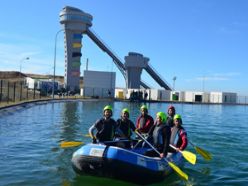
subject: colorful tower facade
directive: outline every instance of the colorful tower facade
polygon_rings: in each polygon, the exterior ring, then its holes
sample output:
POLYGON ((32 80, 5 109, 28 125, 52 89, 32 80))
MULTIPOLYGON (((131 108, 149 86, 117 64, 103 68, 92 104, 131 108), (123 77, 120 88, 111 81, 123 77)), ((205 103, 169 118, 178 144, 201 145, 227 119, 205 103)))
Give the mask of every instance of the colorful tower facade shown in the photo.
POLYGON ((79 90, 80 70, 82 52, 81 54, 82 43, 82 39, 83 35, 90 26, 92 26, 92 21, 93 17, 90 14, 86 13, 79 9, 72 7, 67 6, 63 8, 63 9, 60 13, 60 22, 63 26, 64 31, 65 61, 65 65, 64 82, 66 90, 75 91, 79 90))

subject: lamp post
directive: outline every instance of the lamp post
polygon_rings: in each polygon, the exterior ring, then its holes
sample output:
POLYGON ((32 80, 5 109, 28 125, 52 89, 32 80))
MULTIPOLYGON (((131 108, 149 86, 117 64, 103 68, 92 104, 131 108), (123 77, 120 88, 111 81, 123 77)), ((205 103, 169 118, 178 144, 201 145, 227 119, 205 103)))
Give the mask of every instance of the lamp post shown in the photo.
POLYGON ((175 75, 173 78, 173 91, 175 91, 175 82, 177 78, 175 75))
POLYGON ((53 75, 53 86, 52 93, 52 97, 54 100, 54 96, 55 84, 55 76, 56 62, 56 55, 57 41, 58 34, 62 31, 64 31, 64 29, 60 29, 59 32, 58 30, 55 36, 55 40, 54 55, 54 60, 53 75))
POLYGON ((29 60, 31 58, 27 57, 25 59, 24 57, 21 61, 20 59, 20 76, 21 74, 22 66, 22 62, 26 60, 29 60))

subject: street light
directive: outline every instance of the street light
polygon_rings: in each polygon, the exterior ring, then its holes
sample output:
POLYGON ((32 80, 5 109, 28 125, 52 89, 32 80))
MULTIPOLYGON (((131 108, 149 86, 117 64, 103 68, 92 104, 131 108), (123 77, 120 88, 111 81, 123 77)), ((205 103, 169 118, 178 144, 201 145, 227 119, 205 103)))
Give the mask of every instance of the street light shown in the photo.
POLYGON ((175 82, 177 78, 175 75, 173 78, 173 89, 175 92, 175 82))
POLYGON ((21 61, 20 59, 20 73, 21 75, 22 66, 22 62, 26 60, 29 60, 31 58, 27 57, 25 59, 24 57, 21 61))
POLYGON ((58 34, 62 31, 64 31, 64 29, 60 29, 59 32, 58 30, 55 36, 55 40, 54 55, 54 61, 53 76, 53 83, 52 96, 53 100, 54 99, 54 95, 55 85, 55 76, 56 62, 56 54, 57 42, 57 38, 58 34))

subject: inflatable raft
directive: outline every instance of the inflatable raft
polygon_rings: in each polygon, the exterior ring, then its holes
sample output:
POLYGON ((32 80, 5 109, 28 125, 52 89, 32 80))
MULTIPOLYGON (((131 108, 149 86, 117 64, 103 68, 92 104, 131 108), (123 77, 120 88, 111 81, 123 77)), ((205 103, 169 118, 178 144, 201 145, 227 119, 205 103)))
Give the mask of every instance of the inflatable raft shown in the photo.
MULTIPOLYGON (((115 179, 119 179, 130 182, 143 185, 163 181, 173 170, 166 161, 158 157, 149 157, 144 155, 148 148, 133 148, 126 149, 115 146, 106 145, 102 144, 86 144, 76 151, 73 155, 72 160, 72 164, 73 168, 78 174, 85 175, 85 174, 89 175, 109 177, 115 179)), ((179 153, 176 153, 167 155, 167 160, 172 162, 178 166, 183 166, 184 161, 182 155, 179 153)))

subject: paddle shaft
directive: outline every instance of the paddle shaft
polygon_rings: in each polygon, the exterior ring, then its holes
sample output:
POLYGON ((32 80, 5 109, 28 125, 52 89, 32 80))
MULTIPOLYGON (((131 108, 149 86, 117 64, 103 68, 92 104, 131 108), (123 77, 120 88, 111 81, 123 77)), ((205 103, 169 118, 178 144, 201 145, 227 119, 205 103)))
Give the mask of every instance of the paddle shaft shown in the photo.
POLYGON ((177 150, 182 153, 182 151, 181 150, 176 148, 176 147, 171 144, 169 146, 176 150, 177 152, 177 150))
POLYGON ((187 151, 183 150, 185 151, 182 151, 171 144, 170 143, 170 147, 176 150, 177 151, 179 151, 187 161, 194 165, 195 165, 196 161, 196 155, 191 152, 187 151))
MULTIPOLYGON (((160 154, 160 152, 151 144, 138 132, 135 133, 146 142, 156 153, 158 153, 159 156, 160 154)), ((164 158, 167 162, 168 162, 168 160, 164 158)))
POLYGON ((194 147, 196 146, 191 142, 189 141, 190 144, 194 147))
MULTIPOLYGON (((188 180, 188 175, 184 173, 181 169, 171 162, 169 161, 165 158, 163 158, 168 164, 172 169, 174 169, 175 172, 178 173, 179 176, 186 180, 188 180)), ((151 144, 138 132, 136 130, 135 133, 149 145, 154 151, 160 155, 159 151, 151 144)))

